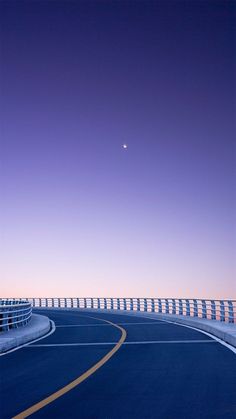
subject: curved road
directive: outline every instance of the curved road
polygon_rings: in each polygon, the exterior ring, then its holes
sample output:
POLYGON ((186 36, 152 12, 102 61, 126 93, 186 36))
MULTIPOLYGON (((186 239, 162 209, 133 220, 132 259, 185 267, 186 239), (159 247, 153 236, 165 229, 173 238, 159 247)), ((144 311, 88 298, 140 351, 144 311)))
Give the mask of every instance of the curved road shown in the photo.
POLYGON ((38 312, 47 315, 55 322, 56 330, 49 336, 23 348, 0 357, 0 419, 21 418, 68 419, 72 418, 87 419, 215 419, 236 419, 236 358, 234 353, 204 334, 188 328, 148 318, 91 311, 62 311, 50 309, 38 312))

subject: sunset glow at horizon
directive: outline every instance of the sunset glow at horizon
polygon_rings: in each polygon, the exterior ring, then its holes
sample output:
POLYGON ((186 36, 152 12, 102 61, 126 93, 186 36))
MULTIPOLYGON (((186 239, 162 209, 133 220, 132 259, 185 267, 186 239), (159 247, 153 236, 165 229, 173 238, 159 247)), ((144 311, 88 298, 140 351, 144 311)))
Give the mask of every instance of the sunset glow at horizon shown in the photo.
POLYGON ((234 100, 234 38, 233 5, 229 2, 173 2, 170 7, 169 2, 5 2, 0 5, 2 41, 1 88, 1 165, 0 170, 1 210, 0 276, 2 297, 161 297, 223 299, 236 298, 236 199, 234 100))

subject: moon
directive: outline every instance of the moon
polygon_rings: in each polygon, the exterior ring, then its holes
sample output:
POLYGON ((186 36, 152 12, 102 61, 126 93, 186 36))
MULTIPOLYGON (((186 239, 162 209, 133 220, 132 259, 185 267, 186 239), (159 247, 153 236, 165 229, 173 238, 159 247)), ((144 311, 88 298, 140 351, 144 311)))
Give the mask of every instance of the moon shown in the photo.
POLYGON ((127 149, 128 148, 127 144, 124 144, 122 145, 123 149, 127 149))

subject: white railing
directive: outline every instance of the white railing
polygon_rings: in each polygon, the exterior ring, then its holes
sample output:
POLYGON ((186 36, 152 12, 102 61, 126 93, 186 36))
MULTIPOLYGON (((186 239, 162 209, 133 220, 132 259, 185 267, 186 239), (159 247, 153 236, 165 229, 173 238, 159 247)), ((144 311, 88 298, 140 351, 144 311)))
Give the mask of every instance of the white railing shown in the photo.
POLYGON ((95 309, 106 309, 136 311, 151 312, 198 317, 206 319, 217 320, 224 322, 232 323, 236 323, 236 300, 220 300, 198 299, 194 299, 160 298, 90 298, 32 298, 26 299, 31 303, 33 307, 43 307, 72 308, 95 309))
POLYGON ((21 326, 25 326, 31 319, 32 309, 31 303, 25 299, 24 300, 20 299, 16 300, 17 299, 0 299, 0 332, 5 331, 9 331, 10 329, 17 328, 21 326))

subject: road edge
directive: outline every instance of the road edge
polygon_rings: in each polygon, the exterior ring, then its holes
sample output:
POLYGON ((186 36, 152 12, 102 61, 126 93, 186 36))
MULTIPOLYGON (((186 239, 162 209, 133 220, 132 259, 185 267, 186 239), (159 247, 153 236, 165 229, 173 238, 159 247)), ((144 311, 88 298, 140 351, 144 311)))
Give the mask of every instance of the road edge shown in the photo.
POLYGON ((47 334, 51 328, 51 326, 49 318, 43 315, 36 314, 32 314, 32 317, 30 321, 26 326, 15 329, 5 332, 0 332, 0 355, 4 354, 10 350, 14 349, 30 342, 47 334))

